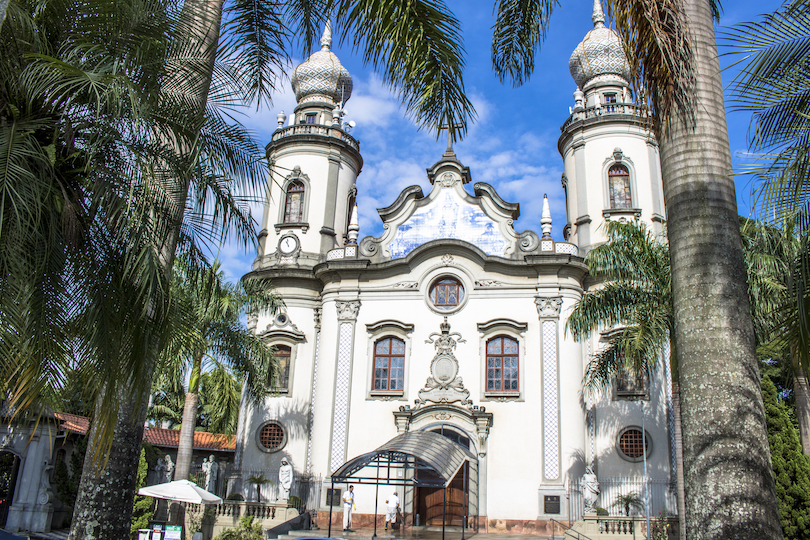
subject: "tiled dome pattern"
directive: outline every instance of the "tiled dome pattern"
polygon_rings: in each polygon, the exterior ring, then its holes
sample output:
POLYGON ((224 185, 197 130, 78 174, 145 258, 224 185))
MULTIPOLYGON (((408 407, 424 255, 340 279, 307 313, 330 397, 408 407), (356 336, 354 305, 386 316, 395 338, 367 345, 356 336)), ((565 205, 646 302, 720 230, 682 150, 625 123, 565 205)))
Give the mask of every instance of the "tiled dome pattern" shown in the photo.
POLYGON ((594 29, 587 33, 582 42, 576 47, 569 60, 569 70, 579 88, 583 88, 592 79, 601 75, 612 74, 621 77, 626 80, 630 80, 630 68, 621 42, 616 32, 605 27, 601 7, 596 0, 593 13, 594 29))
POLYGON ((295 68, 291 80, 293 90, 299 103, 309 96, 319 95, 327 97, 336 103, 348 101, 351 95, 353 86, 352 79, 348 71, 343 67, 335 54, 331 52, 331 35, 328 26, 321 40, 322 49, 314 53, 304 62, 295 68))

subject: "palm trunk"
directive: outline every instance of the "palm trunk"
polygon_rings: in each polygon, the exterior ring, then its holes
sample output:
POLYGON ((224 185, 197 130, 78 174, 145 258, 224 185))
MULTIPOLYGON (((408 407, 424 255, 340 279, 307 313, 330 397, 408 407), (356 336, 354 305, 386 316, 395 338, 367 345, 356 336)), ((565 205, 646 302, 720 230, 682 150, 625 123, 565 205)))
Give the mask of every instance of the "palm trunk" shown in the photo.
POLYGON ((719 66, 709 0, 684 0, 695 64, 696 91, 696 126, 688 127, 674 119, 669 134, 661 139, 661 155, 672 269, 676 351, 680 383, 686 501, 686 536, 691 540, 715 539, 756 540, 779 539, 781 534, 748 297, 719 66))
MULTIPOLYGON (((140 450, 147 411, 145 407, 135 410, 136 396, 131 396, 129 401, 120 407, 111 450, 106 466, 100 472, 85 466, 71 526, 70 540, 121 540, 129 537, 140 450)), ((207 72, 191 76, 187 71, 166 83, 167 92, 184 90, 199 106, 198 124, 202 126, 209 89, 212 78, 223 4, 221 0, 187 0, 183 7, 188 35, 195 40, 206 62, 207 72)), ((170 279, 189 186, 189 178, 167 179, 166 191, 170 199, 167 209, 170 222, 166 240, 161 250, 166 282, 170 279)), ((160 352, 156 347, 147 347, 142 360, 153 367, 160 352)), ((96 452, 88 450, 85 463, 92 463, 96 452)), ((147 402, 147 396, 143 396, 142 404, 147 402)), ((187 152, 191 149, 177 149, 181 152, 187 152)), ((95 433, 95 422, 90 433, 95 433)))
MULTIPOLYGON (((88 434, 91 445, 86 453, 70 532, 69 540, 119 540, 129 538, 137 476, 137 465, 139 461, 142 444, 144 423, 147 412, 145 399, 140 407, 136 407, 136 399, 131 397, 120 404, 117 422, 114 429, 113 441, 106 464, 103 468, 93 461, 97 453, 93 451, 92 443, 97 435, 98 423, 94 422, 88 434)), ((101 402, 99 397, 97 403, 101 402)))
POLYGON ((794 368, 794 391, 796 410, 802 447, 805 454, 810 456, 810 389, 805 375, 800 365, 794 368))
POLYGON ((188 479, 191 466, 193 450, 193 441, 196 423, 199 400, 199 384, 201 371, 202 355, 195 355, 192 368, 189 384, 189 390, 185 397, 185 400, 182 419, 174 478, 174 480, 179 480, 188 479))

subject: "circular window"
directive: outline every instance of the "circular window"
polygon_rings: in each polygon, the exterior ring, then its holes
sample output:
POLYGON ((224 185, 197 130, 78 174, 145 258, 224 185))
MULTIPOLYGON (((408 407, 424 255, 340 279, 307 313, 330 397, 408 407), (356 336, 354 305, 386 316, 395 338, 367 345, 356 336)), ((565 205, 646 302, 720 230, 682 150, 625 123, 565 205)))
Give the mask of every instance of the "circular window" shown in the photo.
POLYGON ((443 276, 432 282, 428 292, 429 300, 431 307, 441 312, 450 312, 459 309, 463 304, 465 300, 465 291, 463 283, 455 277, 449 276, 443 276))
POLYGON ((632 461, 641 461, 644 455, 645 447, 647 456, 650 456, 651 448, 649 434, 645 438, 641 429, 637 427, 628 427, 621 431, 617 439, 617 445, 620 455, 626 459, 632 461))
POLYGON ((283 448, 286 442, 286 432, 281 424, 275 421, 267 421, 257 430, 257 441, 260 448, 266 452, 275 452, 283 448))

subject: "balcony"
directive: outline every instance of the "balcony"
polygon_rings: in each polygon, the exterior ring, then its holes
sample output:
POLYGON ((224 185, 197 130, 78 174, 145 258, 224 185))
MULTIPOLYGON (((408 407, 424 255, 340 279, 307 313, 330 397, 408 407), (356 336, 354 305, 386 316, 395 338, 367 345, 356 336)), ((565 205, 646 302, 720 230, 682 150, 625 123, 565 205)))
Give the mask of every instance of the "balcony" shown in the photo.
POLYGON ((291 136, 310 136, 329 137, 337 139, 343 142, 359 153, 359 142, 339 127, 316 124, 298 124, 292 126, 284 127, 276 130, 272 136, 272 142, 276 142, 291 136))
POLYGON ((651 121, 648 108, 633 103, 608 103, 595 107, 590 107, 573 111, 569 117, 564 123, 560 129, 564 135, 570 128, 605 121, 630 120, 639 123, 645 123, 651 121))

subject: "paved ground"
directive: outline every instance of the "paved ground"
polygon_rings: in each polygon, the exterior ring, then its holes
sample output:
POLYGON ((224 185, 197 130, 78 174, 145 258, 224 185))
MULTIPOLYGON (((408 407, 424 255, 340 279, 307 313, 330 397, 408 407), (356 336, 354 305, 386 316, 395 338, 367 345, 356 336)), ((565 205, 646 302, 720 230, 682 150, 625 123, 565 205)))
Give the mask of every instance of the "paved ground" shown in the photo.
MULTIPOLYGON (((407 528, 403 531, 385 531, 378 528, 376 538, 383 540, 395 540, 399 539, 418 540, 442 540, 442 533, 441 528, 432 528, 419 527, 415 529, 407 528)), ((471 531, 465 531, 463 539, 486 540, 521 540, 540 539, 544 540, 553 538, 549 536, 482 533, 475 533, 471 531)), ((332 528, 332 538, 351 540, 369 540, 373 538, 374 528, 359 528, 350 532, 346 532, 332 528)), ((280 535, 279 540, 313 538, 327 538, 328 529, 306 531, 292 531, 287 535, 280 535)), ((461 540, 463 535, 459 527, 445 529, 444 540, 461 540)), ((563 536, 559 534, 554 537, 561 540, 563 536)))

